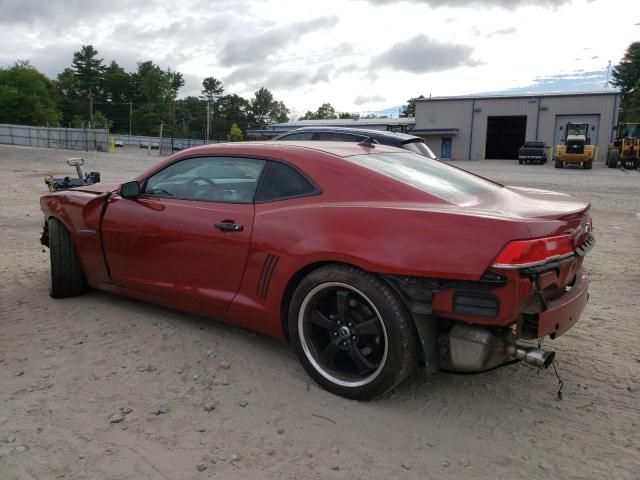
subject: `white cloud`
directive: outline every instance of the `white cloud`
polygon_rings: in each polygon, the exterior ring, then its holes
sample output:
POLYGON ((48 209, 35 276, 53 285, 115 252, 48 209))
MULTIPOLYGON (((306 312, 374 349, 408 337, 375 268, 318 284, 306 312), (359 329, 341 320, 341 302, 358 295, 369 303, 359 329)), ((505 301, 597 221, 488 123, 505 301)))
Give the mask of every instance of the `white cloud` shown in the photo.
MULTIPOLYGON (((198 0, 137 2, 113 0, 107 6, 95 0, 0 0, 0 66, 12 65, 17 59, 28 59, 51 78, 71 64, 73 53, 83 44, 93 44, 107 63, 114 59, 131 72, 139 61, 149 60, 182 72, 189 81, 181 95, 197 93, 201 79, 212 74, 225 82, 226 91, 247 96, 263 84, 295 111, 311 110, 328 101, 340 111, 357 111, 358 103, 394 106, 420 94, 451 95, 526 87, 546 79, 581 71, 601 71, 610 59, 615 66, 630 43, 637 40, 637 18, 620 17, 619 11, 628 11, 628 0, 325 0, 321 3, 284 0, 198 0)), ((571 89, 571 77, 560 84, 571 89)))

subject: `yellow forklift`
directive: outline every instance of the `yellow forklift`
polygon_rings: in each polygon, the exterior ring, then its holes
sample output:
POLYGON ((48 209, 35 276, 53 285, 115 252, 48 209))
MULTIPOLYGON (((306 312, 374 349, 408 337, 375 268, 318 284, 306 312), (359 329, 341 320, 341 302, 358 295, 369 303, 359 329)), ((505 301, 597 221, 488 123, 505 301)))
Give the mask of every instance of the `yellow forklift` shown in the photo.
POLYGON ((607 164, 609 168, 616 168, 619 162, 624 168, 629 170, 640 168, 640 123, 626 123, 617 125, 616 136, 612 144, 609 144, 607 155, 607 164))
POLYGON ((564 129, 564 133, 561 144, 556 146, 555 168, 562 168, 567 164, 581 164, 584 169, 592 169, 593 162, 597 154, 597 146, 591 145, 590 130, 590 125, 587 123, 576 123, 568 122, 564 129))

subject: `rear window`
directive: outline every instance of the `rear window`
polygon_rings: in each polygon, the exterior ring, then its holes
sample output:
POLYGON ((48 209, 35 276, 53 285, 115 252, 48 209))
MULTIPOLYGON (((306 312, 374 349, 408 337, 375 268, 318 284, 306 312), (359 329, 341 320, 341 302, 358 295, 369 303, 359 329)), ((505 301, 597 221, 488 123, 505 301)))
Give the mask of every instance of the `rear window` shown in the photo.
POLYGON ((349 142, 358 142, 363 140, 367 137, 353 134, 344 133, 336 132, 319 132, 314 135, 314 140, 321 141, 326 141, 349 142))
POLYGON ((272 201, 303 196, 312 194, 316 192, 316 188, 298 172, 290 166, 275 162, 270 162, 259 190, 255 198, 255 202, 261 202, 272 201))
POLYGON ((546 145, 542 142, 525 142, 524 147, 531 148, 544 148, 545 146, 546 145))
POLYGON ((297 133, 289 134, 276 139, 276 140, 299 141, 306 141, 311 140, 313 136, 313 132, 299 132, 297 133))
POLYGON ((406 153, 381 153, 366 155, 357 155, 345 157, 345 159, 374 171, 392 178, 449 202, 462 206, 467 206, 473 204, 470 197, 500 190, 502 185, 494 183, 460 169, 448 165, 436 160, 429 160, 419 155, 408 152, 406 153))
POLYGON ((417 140, 411 140, 413 141, 406 142, 402 144, 402 148, 427 157, 433 159, 437 158, 433 152, 423 141, 417 140))

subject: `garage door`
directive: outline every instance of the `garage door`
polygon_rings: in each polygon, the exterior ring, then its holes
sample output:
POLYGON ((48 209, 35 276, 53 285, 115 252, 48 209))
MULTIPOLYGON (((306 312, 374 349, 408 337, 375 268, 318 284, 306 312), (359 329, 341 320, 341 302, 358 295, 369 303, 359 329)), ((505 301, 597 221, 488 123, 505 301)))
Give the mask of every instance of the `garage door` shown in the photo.
POLYGON ((556 115, 554 135, 554 150, 557 145, 559 145, 562 140, 564 134, 564 130, 568 122, 577 123, 590 123, 589 132, 592 144, 596 144, 597 146, 600 118, 599 114, 594 115, 556 115))
POLYGON ((527 121, 527 116, 488 116, 487 121, 487 129, 485 159, 518 159, 518 149, 524 144, 527 121))

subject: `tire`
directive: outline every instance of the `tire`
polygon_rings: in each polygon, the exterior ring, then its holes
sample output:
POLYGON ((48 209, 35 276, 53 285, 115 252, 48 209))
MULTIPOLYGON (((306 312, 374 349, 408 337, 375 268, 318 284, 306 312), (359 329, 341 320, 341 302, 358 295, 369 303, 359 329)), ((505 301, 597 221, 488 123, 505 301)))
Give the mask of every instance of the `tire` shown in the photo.
POLYGON ((563 168, 564 164, 564 162, 556 158, 555 163, 555 168, 563 168))
POLYGON ((85 292, 87 288, 86 279, 81 267, 76 250, 69 232, 63 224, 55 219, 48 220, 48 233, 51 268, 51 278, 50 295, 54 298, 63 298, 77 296, 85 292))
POLYGON ((607 166, 610 168, 617 168, 619 159, 619 153, 618 149, 610 149, 607 154, 607 166))
POLYGON ((636 166, 635 159, 631 158, 626 158, 622 160, 622 163, 625 170, 631 170, 635 169, 636 166))
POLYGON ((590 160, 583 162, 583 169, 592 169, 593 163, 593 159, 590 159, 590 160))
POLYGON ((418 337, 411 315, 399 297, 382 279, 377 276, 350 266, 340 265, 328 265, 315 270, 302 280, 293 294, 289 309, 288 324, 289 331, 295 353, 306 371, 320 386, 333 393, 350 399, 368 400, 389 392, 411 374, 416 369, 419 349, 418 337))
POLYGON ((518 160, 520 165, 521 165, 525 162, 521 159, 518 160))

